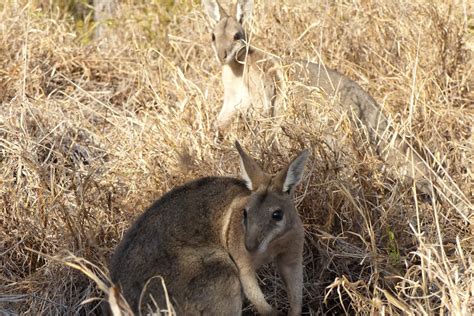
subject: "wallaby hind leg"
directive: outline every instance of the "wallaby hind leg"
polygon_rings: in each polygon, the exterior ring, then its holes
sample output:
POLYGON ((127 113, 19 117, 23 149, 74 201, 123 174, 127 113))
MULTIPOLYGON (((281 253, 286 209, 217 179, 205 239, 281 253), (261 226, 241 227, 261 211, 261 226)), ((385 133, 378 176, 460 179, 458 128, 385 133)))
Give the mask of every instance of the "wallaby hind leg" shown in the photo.
MULTIPOLYGON (((138 290, 134 293, 139 294, 130 302, 136 302, 136 304, 133 308, 137 314, 147 315, 148 314, 156 313, 159 311, 169 310, 168 309, 175 306, 168 306, 166 298, 167 295, 172 301, 172 293, 170 293, 168 288, 163 284, 161 276, 150 277, 144 285, 139 292, 138 290)), ((173 302, 170 303, 173 305, 173 302)))
POLYGON ((229 257, 229 261, 214 261, 207 262, 202 266, 201 273, 190 280, 188 288, 185 293, 185 298, 186 304, 183 308, 185 315, 241 315, 242 305, 243 300, 241 287, 238 275, 237 269, 229 257))

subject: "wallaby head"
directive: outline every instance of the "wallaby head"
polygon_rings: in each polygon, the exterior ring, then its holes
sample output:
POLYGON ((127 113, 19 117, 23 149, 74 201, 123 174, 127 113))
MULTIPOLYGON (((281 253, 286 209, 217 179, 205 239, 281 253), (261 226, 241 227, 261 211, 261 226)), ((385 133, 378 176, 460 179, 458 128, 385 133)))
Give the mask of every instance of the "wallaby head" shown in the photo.
POLYGON ((295 188, 301 180, 306 160, 309 154, 308 149, 301 152, 290 164, 275 175, 270 175, 264 172, 257 163, 244 152, 238 142, 235 143, 241 159, 241 176, 245 181, 248 188, 252 191, 247 204, 243 211, 243 223, 245 238, 245 247, 251 253, 263 253, 267 251, 269 245, 273 241, 284 235, 289 231, 296 228, 301 223, 293 201, 293 193, 295 188))
POLYGON ((212 41, 212 45, 218 59, 221 64, 228 64, 236 61, 239 62, 243 61, 246 51, 246 47, 247 40, 245 31, 243 25, 245 20, 251 16, 253 7, 253 1, 245 0, 238 0, 232 8, 230 15, 223 9, 219 2, 211 0, 203 0, 202 3, 207 14, 216 23, 213 29, 211 37, 212 41))

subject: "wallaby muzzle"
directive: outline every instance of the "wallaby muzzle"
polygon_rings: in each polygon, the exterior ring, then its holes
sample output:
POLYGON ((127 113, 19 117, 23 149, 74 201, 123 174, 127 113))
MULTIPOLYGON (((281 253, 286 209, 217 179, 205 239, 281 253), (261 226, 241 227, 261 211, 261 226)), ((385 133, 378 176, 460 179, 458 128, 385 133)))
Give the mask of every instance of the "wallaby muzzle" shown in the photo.
POLYGON ((247 223, 246 227, 245 228, 246 232, 245 233, 245 247, 247 251, 251 253, 257 251, 261 245, 263 240, 265 236, 262 233, 261 228, 258 224, 254 223, 247 223))
POLYGON ((257 250, 260 243, 256 239, 250 238, 249 239, 246 235, 245 242, 245 247, 247 251, 251 253, 256 251, 257 250))

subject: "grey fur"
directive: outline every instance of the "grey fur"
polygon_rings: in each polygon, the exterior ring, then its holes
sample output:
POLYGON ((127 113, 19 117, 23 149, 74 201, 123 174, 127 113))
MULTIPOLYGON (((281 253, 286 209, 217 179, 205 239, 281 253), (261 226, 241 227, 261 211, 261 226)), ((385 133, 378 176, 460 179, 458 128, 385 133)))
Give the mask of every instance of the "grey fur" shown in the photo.
MULTIPOLYGON (((432 188, 429 179, 431 170, 407 141, 390 129, 388 120, 375 100, 354 81, 336 71, 315 63, 295 60, 283 61, 277 58, 262 53, 249 46, 246 34, 244 40, 234 40, 236 34, 245 34, 244 26, 232 16, 221 17, 213 29, 214 39, 212 45, 218 59, 222 63, 224 90, 224 102, 217 119, 217 126, 220 133, 224 132, 230 124, 233 118, 239 111, 243 112, 251 107, 274 116, 280 109, 287 89, 286 82, 300 82, 309 87, 317 88, 329 97, 334 98, 343 110, 353 114, 352 118, 356 125, 367 129, 370 142, 388 165, 396 166, 404 174, 417 181, 417 186, 423 193, 432 194, 432 188)), ((207 0, 206 2, 219 4, 214 0, 207 0)), ((252 14, 250 9, 247 14, 252 14)))
MULTIPOLYGON (((150 294, 161 309, 166 307, 165 294, 159 276, 163 277, 172 304, 179 315, 240 315, 242 305, 242 291, 261 314, 272 314, 276 312, 266 301, 256 279, 256 270, 263 264, 274 258, 287 286, 292 316, 301 313, 302 295, 302 257, 304 233, 302 224, 294 205, 292 195, 281 190, 287 175, 288 166, 275 177, 265 174, 237 143, 240 155, 253 166, 252 170, 245 170, 251 179, 257 179, 251 192, 242 180, 225 177, 209 177, 190 182, 167 193, 140 216, 126 234, 114 253, 110 263, 111 280, 121 288, 123 294, 134 312, 147 311, 146 306, 154 306, 150 294), (273 216, 274 210, 281 210, 285 216, 277 222, 273 216), (248 213, 244 220, 243 209, 248 213)), ((296 159, 300 178, 308 152, 306 151, 296 159)))

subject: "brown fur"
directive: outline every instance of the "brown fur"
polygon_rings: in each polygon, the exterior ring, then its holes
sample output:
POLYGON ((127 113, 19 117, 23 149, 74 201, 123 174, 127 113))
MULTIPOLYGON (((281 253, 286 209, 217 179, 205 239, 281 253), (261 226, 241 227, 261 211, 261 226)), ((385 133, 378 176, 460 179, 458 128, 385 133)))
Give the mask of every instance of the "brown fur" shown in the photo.
POLYGON ((299 183, 308 151, 304 152, 278 174, 273 176, 267 174, 236 144, 242 160, 243 175, 246 182, 234 178, 216 177, 203 178, 186 184, 167 193, 140 216, 127 233, 117 248, 110 262, 111 280, 121 288, 124 296, 135 312, 146 311, 147 304, 153 306, 151 295, 160 308, 166 307, 165 294, 159 276, 163 277, 172 304, 179 315, 233 315, 241 313, 242 291, 261 314, 271 314, 276 312, 266 301, 256 280, 256 270, 262 265, 274 259, 287 286, 292 316, 301 313, 302 297, 302 256, 304 235, 301 221, 296 211, 292 197, 295 186, 299 183), (273 213, 277 210, 284 214, 280 220, 275 220, 273 213), (244 220, 243 209, 248 213, 244 220))

